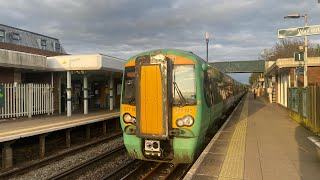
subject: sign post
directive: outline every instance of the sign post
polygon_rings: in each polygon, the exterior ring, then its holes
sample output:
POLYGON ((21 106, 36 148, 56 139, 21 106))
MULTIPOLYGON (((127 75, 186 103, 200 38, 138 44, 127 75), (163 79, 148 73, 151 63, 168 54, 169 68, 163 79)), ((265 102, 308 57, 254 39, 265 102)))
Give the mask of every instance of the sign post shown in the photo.
MULTIPOLYGON (((303 58, 304 64, 304 87, 307 87, 308 85, 307 79, 308 72, 307 74, 308 63, 307 59, 308 57, 308 43, 307 39, 308 35, 313 35, 320 34, 320 25, 308 26, 307 25, 307 14, 303 15, 297 15, 293 14, 295 15, 289 15, 284 18, 295 18, 304 17, 305 19, 305 26, 303 27, 292 28, 286 29, 282 29, 278 30, 278 38, 280 39, 284 38, 300 36, 304 36, 304 54, 303 58)), ((301 56, 301 55, 297 54, 298 56, 299 61, 301 56)), ((295 55, 295 59, 296 61, 296 57, 295 55)))

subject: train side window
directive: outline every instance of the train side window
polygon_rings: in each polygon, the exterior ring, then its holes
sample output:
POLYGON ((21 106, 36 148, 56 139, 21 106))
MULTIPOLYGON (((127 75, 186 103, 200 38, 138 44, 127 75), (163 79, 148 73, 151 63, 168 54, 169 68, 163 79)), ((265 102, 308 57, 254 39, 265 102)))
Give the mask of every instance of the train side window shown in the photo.
POLYGON ((212 98, 211 96, 212 100, 212 104, 216 104, 220 102, 221 100, 219 91, 218 86, 217 80, 213 78, 212 79, 212 84, 211 82, 212 86, 212 98))
POLYGON ((207 105, 207 106, 211 107, 213 104, 212 105, 211 90, 210 86, 211 82, 210 79, 210 75, 207 70, 205 73, 204 71, 204 95, 205 101, 207 105))
POLYGON ((214 78, 211 77, 210 80, 210 87, 209 85, 210 93, 210 97, 211 105, 214 105, 215 103, 215 94, 214 96, 215 92, 216 85, 215 87, 215 82, 214 78))

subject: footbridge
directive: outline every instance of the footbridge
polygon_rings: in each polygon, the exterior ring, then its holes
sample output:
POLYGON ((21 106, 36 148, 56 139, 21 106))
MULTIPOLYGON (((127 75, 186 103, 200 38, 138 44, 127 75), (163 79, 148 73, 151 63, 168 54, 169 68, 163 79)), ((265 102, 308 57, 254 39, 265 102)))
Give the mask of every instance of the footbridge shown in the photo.
POLYGON ((265 70, 265 61, 263 60, 253 60, 251 61, 230 61, 218 62, 214 62, 208 63, 211 65, 215 67, 222 72, 227 73, 263 73, 265 70))

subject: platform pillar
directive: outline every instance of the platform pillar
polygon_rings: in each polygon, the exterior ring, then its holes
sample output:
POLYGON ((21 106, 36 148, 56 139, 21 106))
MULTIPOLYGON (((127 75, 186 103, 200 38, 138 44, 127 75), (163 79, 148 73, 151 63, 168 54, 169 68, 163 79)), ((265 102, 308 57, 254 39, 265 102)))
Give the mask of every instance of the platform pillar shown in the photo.
POLYGON ((48 134, 43 134, 39 136, 39 152, 40 158, 44 158, 45 156, 45 148, 46 142, 45 144, 45 139, 48 134))
POLYGON ((113 77, 111 74, 109 82, 109 89, 110 87, 109 92, 110 93, 109 98, 110 110, 113 110, 114 97, 113 96, 113 77))
POLYGON ((84 85, 83 83, 84 91, 84 99, 83 97, 84 103, 84 114, 88 114, 88 84, 87 75, 88 74, 84 73, 83 81, 84 85))
POLYGON ((29 92, 27 100, 28 104, 28 117, 31 118, 33 113, 33 84, 31 83, 26 85, 28 86, 27 87, 29 92))
MULTIPOLYGON (((58 97, 59 107, 59 114, 63 113, 61 111, 61 102, 62 104, 61 99, 61 94, 62 96, 61 87, 61 75, 62 74, 58 73, 58 95, 59 99, 58 97)), ((63 103, 65 103, 64 101, 63 103)))
POLYGON ((103 135, 106 135, 107 133, 107 122, 105 121, 101 122, 103 123, 102 126, 103 135))
POLYGON ((71 71, 67 71, 67 90, 66 88, 67 92, 67 116, 71 116, 72 112, 72 108, 71 105, 72 101, 71 100, 72 96, 71 91, 71 71))
POLYGON ((115 129, 118 130, 120 129, 120 123, 121 122, 117 121, 115 123, 115 129))
POLYGON ((66 132, 66 146, 69 147, 71 146, 71 129, 67 129, 66 132))
POLYGON ((91 126, 90 125, 86 125, 86 139, 90 139, 90 134, 91 134, 90 130, 91 126))
POLYGON ((13 166, 13 153, 11 145, 12 143, 13 145, 14 141, 7 141, 9 142, 5 142, 1 145, 3 145, 2 152, 2 168, 4 169, 9 168, 13 166))

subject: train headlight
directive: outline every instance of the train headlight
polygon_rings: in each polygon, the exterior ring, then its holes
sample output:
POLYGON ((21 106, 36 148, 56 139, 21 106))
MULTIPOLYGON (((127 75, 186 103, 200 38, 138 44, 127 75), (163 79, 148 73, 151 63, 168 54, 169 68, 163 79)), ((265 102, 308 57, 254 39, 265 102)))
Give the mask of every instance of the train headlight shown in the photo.
POLYGON ((134 125, 136 124, 136 118, 132 116, 128 113, 125 113, 123 116, 123 121, 126 123, 130 123, 134 125))
POLYGON ((123 118, 124 122, 129 123, 130 123, 131 118, 132 118, 130 114, 126 113, 123 115, 123 118))
POLYGON ((180 119, 179 118, 176 122, 176 123, 178 127, 182 127, 184 124, 184 122, 180 119))
POLYGON ((189 127, 193 125, 194 121, 193 117, 189 115, 184 116, 183 118, 177 119, 176 124, 178 127, 186 126, 190 126, 189 127))
POLYGON ((187 126, 189 126, 193 125, 194 121, 192 117, 190 116, 185 116, 184 120, 184 124, 187 126))

